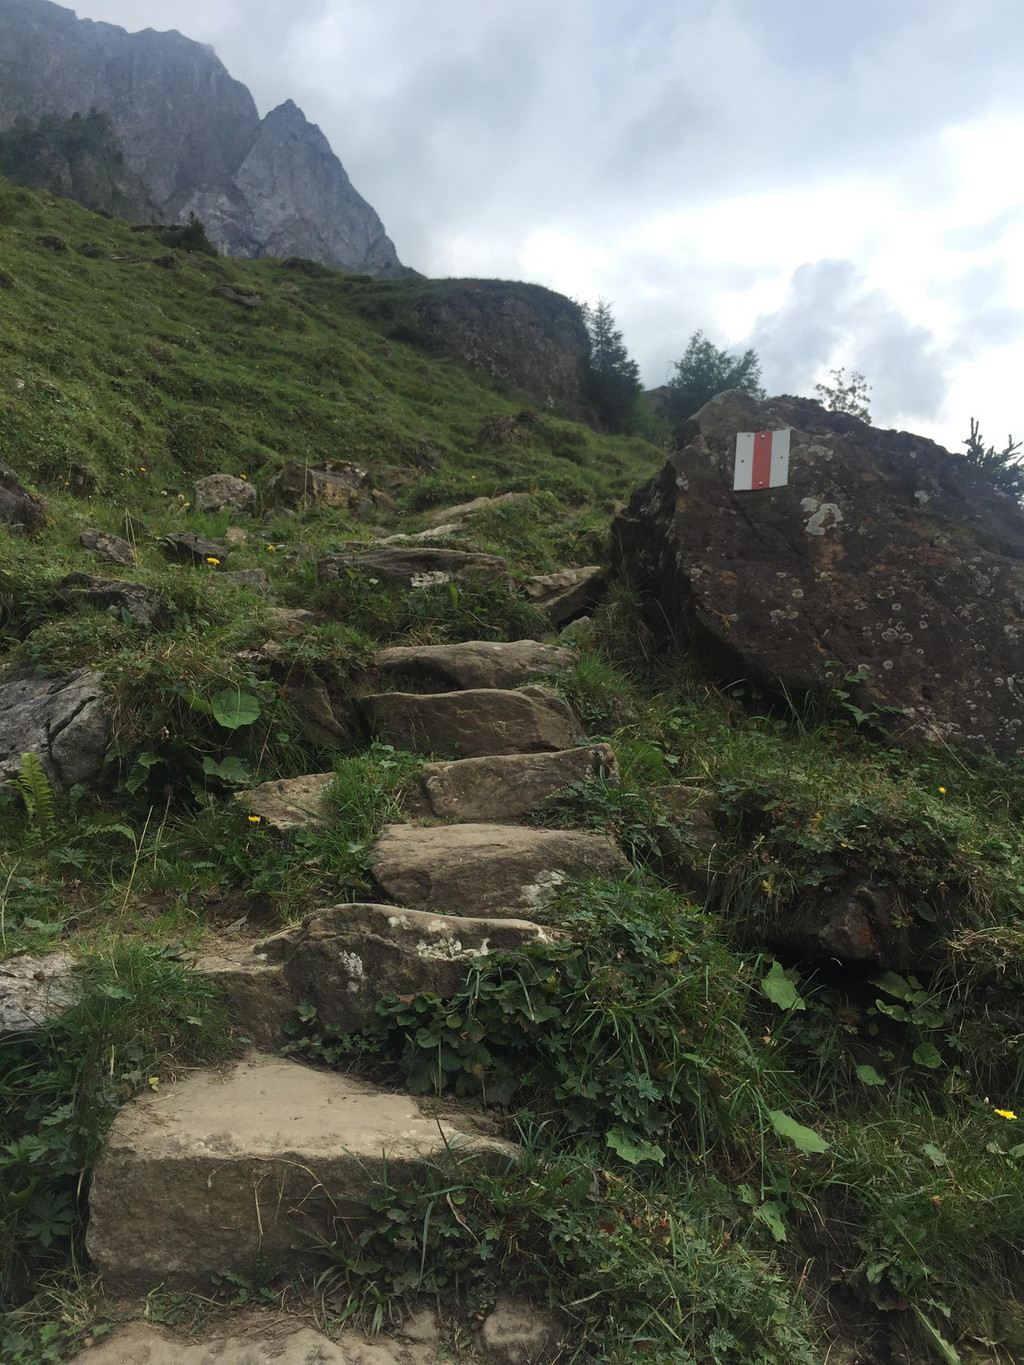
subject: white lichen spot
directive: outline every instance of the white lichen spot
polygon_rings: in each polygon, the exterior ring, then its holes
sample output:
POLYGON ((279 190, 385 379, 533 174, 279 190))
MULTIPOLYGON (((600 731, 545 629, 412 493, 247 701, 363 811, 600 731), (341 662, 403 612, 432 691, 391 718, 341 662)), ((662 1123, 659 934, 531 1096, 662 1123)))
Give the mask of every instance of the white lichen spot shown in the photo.
POLYGON ((931 494, 924 490, 916 490, 914 494, 915 500, 922 505, 930 501, 931 497, 931 494))
POLYGON ((541 873, 534 884, 524 886, 522 890, 522 897, 525 904, 535 909, 542 908, 550 902, 558 888, 566 882, 567 874, 558 868, 547 872, 541 873))
POLYGON ((791 590, 790 596, 795 599, 803 599, 805 595, 803 590, 799 588, 791 590))
POLYGON ((801 506, 805 512, 809 513, 805 528, 807 534, 815 536, 823 536, 827 530, 841 526, 845 519, 842 512, 836 503, 820 502, 812 498, 806 498, 801 500, 801 506))
POLYGON ((893 669, 894 665, 892 660, 883 661, 883 668, 888 671, 893 669))
POLYGON ((462 958, 472 958, 486 956, 489 952, 489 941, 485 939, 479 947, 464 947, 460 939, 452 937, 429 941, 420 941, 415 948, 416 955, 425 960, 450 961, 462 958))
POLYGON ((425 588, 445 584, 450 581, 450 575, 442 571, 430 571, 421 573, 415 573, 411 575, 411 587, 416 588, 425 588))
POLYGON ((409 928, 409 920, 403 912, 402 914, 392 915, 388 916, 388 924, 391 929, 401 928, 409 928))
POLYGON ((340 964, 350 977, 349 992, 355 992, 359 990, 359 983, 365 979, 365 971, 363 962, 357 954, 350 952, 342 952, 339 956, 340 964))

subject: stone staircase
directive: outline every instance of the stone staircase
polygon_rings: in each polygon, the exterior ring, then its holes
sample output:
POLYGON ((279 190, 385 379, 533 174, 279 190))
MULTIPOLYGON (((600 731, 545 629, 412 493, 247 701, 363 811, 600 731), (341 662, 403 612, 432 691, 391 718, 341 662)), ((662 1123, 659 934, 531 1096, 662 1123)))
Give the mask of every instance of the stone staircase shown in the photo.
MULTIPOLYGON (((254 1278, 266 1262, 294 1271, 317 1265, 316 1245, 346 1234, 364 1218, 370 1189, 386 1168, 391 1179, 409 1177, 415 1165, 443 1159, 501 1168, 516 1160, 516 1148, 493 1135, 486 1118, 446 1104, 443 1122, 414 1098, 271 1055, 300 1000, 315 1005, 319 1027, 339 1033, 363 1029, 382 994, 455 993, 472 959, 563 936, 557 925, 544 924, 559 886, 571 877, 623 873, 628 864, 613 841, 602 835, 516 824, 538 801, 581 779, 619 780, 614 756, 607 745, 576 745, 577 723, 556 690, 531 680, 568 666, 572 655, 557 646, 520 641, 381 650, 376 660, 377 689, 361 699, 368 725, 385 742, 431 756, 404 807, 410 822, 386 825, 375 848, 372 869, 382 903, 333 905, 246 951, 211 956, 196 964, 222 987, 234 1023, 260 1050, 224 1070, 204 1070, 129 1103, 117 1117, 93 1176, 88 1250, 110 1290, 139 1294, 156 1288, 205 1288, 216 1273, 254 1278)), ((329 773, 254 788, 241 798, 269 824, 285 831, 330 818, 324 800, 329 773)))

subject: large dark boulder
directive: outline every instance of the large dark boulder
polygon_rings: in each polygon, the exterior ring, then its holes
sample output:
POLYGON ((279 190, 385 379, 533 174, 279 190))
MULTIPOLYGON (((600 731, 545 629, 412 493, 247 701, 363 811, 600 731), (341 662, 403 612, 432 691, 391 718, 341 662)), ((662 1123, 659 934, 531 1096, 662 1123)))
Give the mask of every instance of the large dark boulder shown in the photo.
POLYGON ((1024 512, 1011 496, 998 492, 966 459, 910 433, 878 430, 848 415, 827 412, 814 401, 782 398, 761 403, 733 390, 715 397, 688 424, 682 449, 632 499, 613 527, 617 563, 639 587, 649 625, 662 640, 693 644, 719 663, 724 680, 746 679, 799 696, 862 668, 858 702, 888 708, 897 735, 1013 755, 1024 751, 1024 512), (732 487, 737 432, 792 428, 788 486, 735 493, 732 487))
POLYGON ((0 462, 0 524, 12 531, 31 532, 41 529, 46 520, 45 507, 40 501, 23 488, 14 472, 6 465, 0 462))

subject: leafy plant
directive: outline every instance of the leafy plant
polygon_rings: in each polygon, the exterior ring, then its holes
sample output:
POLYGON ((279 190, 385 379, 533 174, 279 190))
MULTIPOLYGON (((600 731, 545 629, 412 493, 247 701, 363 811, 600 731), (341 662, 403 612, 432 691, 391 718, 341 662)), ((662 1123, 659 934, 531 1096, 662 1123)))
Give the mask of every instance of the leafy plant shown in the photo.
POLYGON ((1008 436, 1006 446, 998 452, 993 445, 986 446, 980 432, 980 423, 971 417, 970 422, 970 434, 964 443, 967 447, 966 456, 968 462, 999 490, 1008 493, 1018 501, 1024 501, 1024 467, 1019 458, 1021 442, 1014 442, 1012 436, 1008 436))

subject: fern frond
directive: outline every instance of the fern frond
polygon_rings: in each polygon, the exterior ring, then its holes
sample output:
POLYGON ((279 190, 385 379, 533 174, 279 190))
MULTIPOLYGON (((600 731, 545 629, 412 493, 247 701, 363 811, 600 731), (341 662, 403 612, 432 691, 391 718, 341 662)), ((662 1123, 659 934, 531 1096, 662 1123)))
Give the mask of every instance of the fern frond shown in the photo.
POLYGON ((26 752, 21 755, 21 768, 18 776, 11 783, 20 793, 25 803, 30 825, 38 836, 45 837, 53 832, 56 814, 54 796, 52 786, 42 766, 38 753, 26 752))

